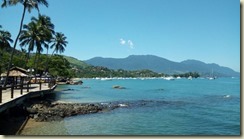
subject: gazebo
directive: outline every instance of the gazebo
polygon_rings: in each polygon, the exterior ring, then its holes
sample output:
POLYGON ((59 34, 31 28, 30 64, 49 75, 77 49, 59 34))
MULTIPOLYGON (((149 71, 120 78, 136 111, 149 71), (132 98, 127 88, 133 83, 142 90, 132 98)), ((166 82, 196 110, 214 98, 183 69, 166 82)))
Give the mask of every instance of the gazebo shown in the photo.
MULTIPOLYGON (((22 68, 18 67, 14 67, 10 69, 9 76, 11 80, 12 77, 12 81, 14 81, 16 85, 18 83, 18 79, 19 77, 20 81, 23 81, 24 78, 28 77, 27 73, 28 71, 22 68)), ((7 76, 7 72, 3 73, 2 72, 1 77, 6 77, 7 76)))

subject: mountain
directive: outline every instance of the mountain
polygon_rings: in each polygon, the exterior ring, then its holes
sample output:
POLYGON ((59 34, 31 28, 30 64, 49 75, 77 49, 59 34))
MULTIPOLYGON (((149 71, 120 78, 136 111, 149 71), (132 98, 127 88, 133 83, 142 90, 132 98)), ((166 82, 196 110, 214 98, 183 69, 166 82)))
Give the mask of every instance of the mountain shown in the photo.
POLYGON ((202 75, 209 76, 210 74, 214 74, 214 76, 232 76, 236 77, 240 76, 240 73, 238 72, 236 72, 230 68, 226 67, 220 66, 219 65, 214 63, 208 64, 205 63, 200 61, 194 60, 185 60, 187 61, 182 61, 181 63, 186 65, 190 67, 191 69, 192 67, 192 70, 196 71, 202 74, 202 75))
POLYGON ((101 66, 106 67, 112 69, 136 70, 148 69, 154 71, 154 72, 170 74, 192 72, 197 72, 201 74, 203 76, 210 76, 213 71, 214 76, 240 76, 240 73, 236 72, 233 70, 227 67, 223 67, 213 63, 214 64, 208 64, 200 61, 194 60, 187 60, 180 62, 176 62, 168 60, 167 59, 152 55, 132 55, 125 58, 107 58, 97 57, 84 61, 87 63, 94 66, 101 66))

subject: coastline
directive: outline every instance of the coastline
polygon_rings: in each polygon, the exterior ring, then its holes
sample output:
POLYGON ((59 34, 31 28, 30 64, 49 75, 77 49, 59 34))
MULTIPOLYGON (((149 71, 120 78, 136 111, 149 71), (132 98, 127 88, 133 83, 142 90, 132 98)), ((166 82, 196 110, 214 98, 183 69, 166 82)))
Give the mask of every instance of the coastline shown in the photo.
MULTIPOLYGON (((62 125, 65 117, 69 117, 78 115, 93 114, 93 113, 106 112, 120 107, 124 107, 117 104, 112 104, 90 103, 70 103, 57 101, 53 100, 49 97, 38 99, 38 98, 30 100, 25 102, 20 106, 12 108, 13 109, 3 115, 4 117, 0 119, 0 123, 2 131, 0 129, 0 133, 6 135, 44 135, 38 131, 38 128, 43 128, 48 125, 50 125, 54 122, 56 122, 55 126, 62 125), (33 127, 35 127, 35 132, 33 132, 33 127)), ((68 133, 64 131, 59 131, 54 135, 68 135, 68 133)))
POLYGON ((26 108, 29 104, 37 102, 40 98, 43 100, 49 100, 49 97, 53 97, 51 96, 56 94, 53 93, 57 85, 55 85, 51 88, 44 88, 44 90, 32 90, 28 93, 24 94, 19 97, 17 97, 6 102, 1 104, 0 119, 0 134, 5 135, 18 135, 25 126, 27 123, 29 118, 29 114, 27 110, 26 112, 26 108))

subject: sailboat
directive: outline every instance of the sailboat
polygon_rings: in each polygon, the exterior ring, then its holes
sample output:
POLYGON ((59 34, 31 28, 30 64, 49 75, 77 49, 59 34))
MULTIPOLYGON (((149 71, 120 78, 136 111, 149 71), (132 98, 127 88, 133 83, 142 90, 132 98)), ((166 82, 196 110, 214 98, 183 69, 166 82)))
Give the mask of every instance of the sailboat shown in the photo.
POLYGON ((213 76, 213 68, 212 71, 211 76, 207 79, 212 80, 216 79, 217 78, 213 76))
POLYGON ((112 76, 110 72, 110 77, 108 78, 109 77, 101 78, 102 81, 111 81, 112 80, 112 76))

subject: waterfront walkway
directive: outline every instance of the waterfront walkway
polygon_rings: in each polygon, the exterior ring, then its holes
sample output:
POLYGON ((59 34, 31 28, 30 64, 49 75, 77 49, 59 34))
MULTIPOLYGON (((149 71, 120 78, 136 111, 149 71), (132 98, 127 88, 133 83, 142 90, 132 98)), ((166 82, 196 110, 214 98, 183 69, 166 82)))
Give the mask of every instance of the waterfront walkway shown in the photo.
MULTIPOLYGON (((14 89, 13 98, 11 98, 11 88, 7 88, 6 90, 2 90, 2 103, 0 103, 0 106, 3 105, 3 104, 13 100, 29 93, 30 92, 40 91, 39 84, 31 84, 30 88, 29 86, 29 91, 28 93, 26 88, 27 87, 23 88, 22 96, 21 93, 21 89, 14 89)), ((41 90, 47 90, 49 89, 48 84, 49 83, 40 84, 43 86, 41 86, 41 90)))
POLYGON ((40 84, 32 84, 27 87, 28 86, 24 86, 16 89, 17 88, 12 89, 11 87, 6 89, 2 89, 0 88, 0 108, 0 112, 1 112, 11 107, 23 102, 25 100, 29 98, 42 96, 49 93, 52 93, 55 88, 56 88, 56 84, 51 85, 51 87, 49 83, 44 83, 40 84))

